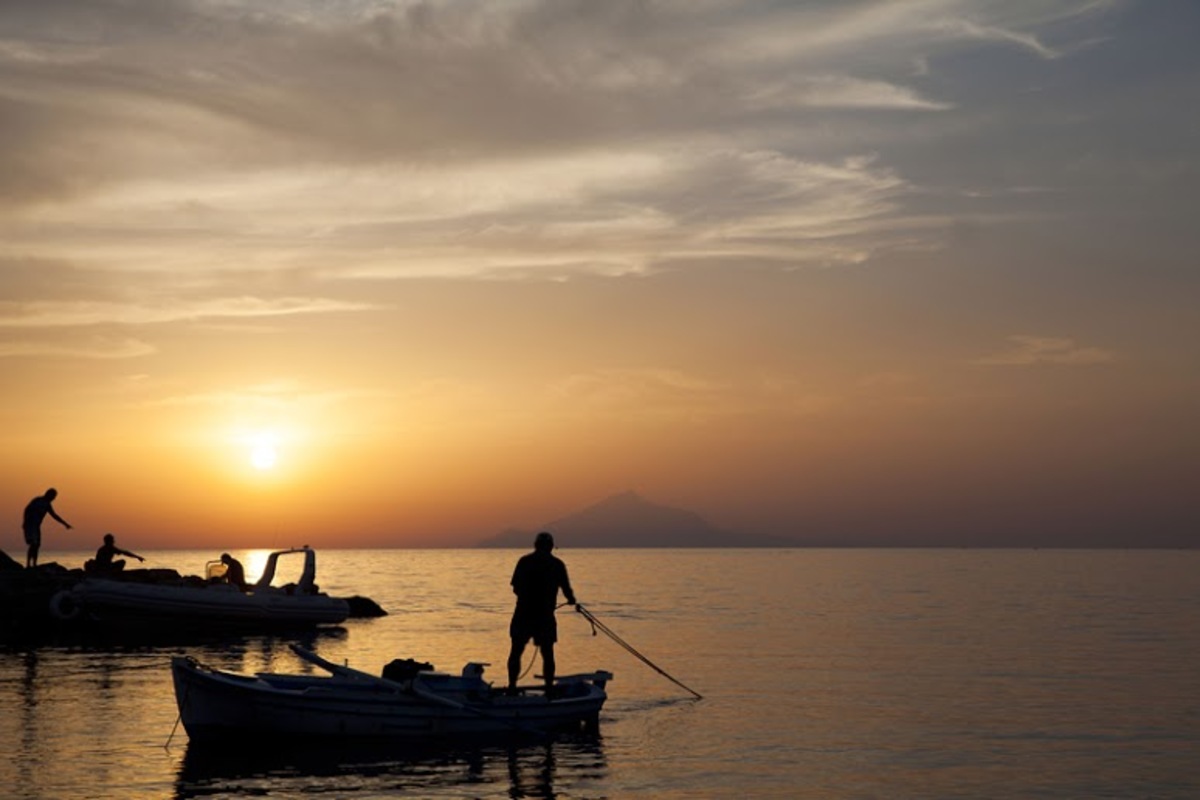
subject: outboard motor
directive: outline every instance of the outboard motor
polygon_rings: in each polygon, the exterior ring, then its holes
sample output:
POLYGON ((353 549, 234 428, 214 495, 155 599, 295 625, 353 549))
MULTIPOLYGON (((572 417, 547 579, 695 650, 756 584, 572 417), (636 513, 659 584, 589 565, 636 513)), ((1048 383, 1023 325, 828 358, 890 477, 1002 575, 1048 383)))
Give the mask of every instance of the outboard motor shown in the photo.
POLYGON ((486 663, 470 662, 463 667, 461 675, 465 678, 482 679, 485 667, 490 665, 486 663))
POLYGON ((433 666, 425 662, 418 662, 410 658, 405 659, 395 659, 385 665, 382 671, 382 677, 387 680, 396 681, 406 681, 416 677, 419 672, 426 671, 433 671, 433 666))

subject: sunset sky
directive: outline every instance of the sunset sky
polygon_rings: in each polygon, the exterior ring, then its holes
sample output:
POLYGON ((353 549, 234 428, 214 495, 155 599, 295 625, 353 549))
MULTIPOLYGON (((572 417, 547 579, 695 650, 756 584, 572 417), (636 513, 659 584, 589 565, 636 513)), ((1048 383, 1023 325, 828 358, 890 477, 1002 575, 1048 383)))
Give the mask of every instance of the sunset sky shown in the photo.
POLYGON ((46 520, 43 550, 95 546, 108 530, 126 547, 456 546, 514 526, 531 528, 628 489, 731 530, 874 544, 1200 545, 1200 55, 1200 3, 1086 0, 379 2, 333 0, 5 0, 0 6, 0 508, 9 520, 0 548, 20 555, 22 506, 52 485, 71 532, 46 520))

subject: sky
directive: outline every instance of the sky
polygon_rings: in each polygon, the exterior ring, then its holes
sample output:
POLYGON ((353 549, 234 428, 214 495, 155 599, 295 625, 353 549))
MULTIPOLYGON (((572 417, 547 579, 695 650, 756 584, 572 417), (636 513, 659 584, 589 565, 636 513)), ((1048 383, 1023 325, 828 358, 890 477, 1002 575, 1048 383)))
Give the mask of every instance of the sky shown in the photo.
POLYGON ((23 505, 52 485, 70 532, 47 519, 42 549, 91 548, 110 530, 124 547, 451 546, 475 542, 508 527, 533 528, 628 489, 731 530, 850 545, 1200 546, 1200 243, 1195 206, 1200 174, 1200 3, 1106 0, 934 0, 371 2, 356 0, 6 0, 0 9, 0 510, 10 521, 0 547, 19 555, 23 505))

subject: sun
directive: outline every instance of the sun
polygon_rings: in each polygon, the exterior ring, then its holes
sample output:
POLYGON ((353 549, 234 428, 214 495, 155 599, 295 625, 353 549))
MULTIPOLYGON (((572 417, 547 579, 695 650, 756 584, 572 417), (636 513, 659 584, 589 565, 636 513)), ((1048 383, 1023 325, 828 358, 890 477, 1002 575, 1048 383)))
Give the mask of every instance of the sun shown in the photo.
POLYGON ((250 462, 255 469, 262 471, 272 470, 276 465, 278 460, 278 451, 274 437, 269 434, 258 434, 251 442, 249 456, 250 462))
POLYGON ((300 446, 305 440, 304 432, 285 422, 274 423, 264 420, 231 426, 222 438, 230 448, 224 451, 223 460, 227 467, 232 462, 241 478, 250 478, 255 485, 276 483, 295 476, 298 465, 303 462, 303 450, 300 446))
POLYGON ((257 469, 262 470, 268 470, 272 468, 276 465, 278 456, 277 450, 272 445, 266 444, 255 445, 250 455, 251 464, 257 469))

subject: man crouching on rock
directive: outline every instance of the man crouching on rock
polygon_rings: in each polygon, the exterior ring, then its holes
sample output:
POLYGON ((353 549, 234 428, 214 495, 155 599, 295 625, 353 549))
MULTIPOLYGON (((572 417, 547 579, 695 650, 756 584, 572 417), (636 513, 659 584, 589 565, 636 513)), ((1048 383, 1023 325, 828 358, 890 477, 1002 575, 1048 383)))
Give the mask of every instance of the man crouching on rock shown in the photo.
POLYGON ((114 560, 115 555, 124 555, 136 559, 140 562, 145 562, 144 557, 130 551, 119 548, 115 544, 115 537, 110 533, 106 533, 103 538, 103 543, 96 553, 95 559, 87 561, 85 565, 85 572, 90 574, 113 575, 123 571, 127 563, 122 559, 114 560))

